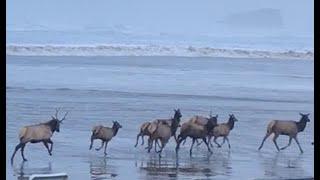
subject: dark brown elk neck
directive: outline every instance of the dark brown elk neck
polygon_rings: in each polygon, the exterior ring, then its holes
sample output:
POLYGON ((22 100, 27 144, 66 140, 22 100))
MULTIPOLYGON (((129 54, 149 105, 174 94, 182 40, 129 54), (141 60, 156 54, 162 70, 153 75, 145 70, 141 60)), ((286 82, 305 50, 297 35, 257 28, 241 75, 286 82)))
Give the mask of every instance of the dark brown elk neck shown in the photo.
POLYGON ((114 126, 112 127, 113 131, 113 136, 116 136, 118 132, 119 128, 114 126))
POLYGON ((300 122, 296 122, 297 127, 298 131, 299 132, 303 131, 305 129, 306 125, 307 122, 305 121, 298 121, 300 122))
POLYGON ((206 126, 204 126, 206 131, 209 132, 213 130, 213 128, 217 125, 213 123, 214 122, 209 121, 204 125, 206 126))
POLYGON ((56 130, 57 122, 58 124, 57 120, 51 120, 45 123, 42 124, 49 126, 51 131, 52 131, 52 133, 56 130))
POLYGON ((230 120, 230 118, 227 123, 228 126, 231 131, 234 127, 234 120, 230 120))
POLYGON ((178 128, 180 119, 179 117, 176 117, 172 118, 171 128, 170 126, 171 130, 171 134, 174 135, 176 132, 178 128))

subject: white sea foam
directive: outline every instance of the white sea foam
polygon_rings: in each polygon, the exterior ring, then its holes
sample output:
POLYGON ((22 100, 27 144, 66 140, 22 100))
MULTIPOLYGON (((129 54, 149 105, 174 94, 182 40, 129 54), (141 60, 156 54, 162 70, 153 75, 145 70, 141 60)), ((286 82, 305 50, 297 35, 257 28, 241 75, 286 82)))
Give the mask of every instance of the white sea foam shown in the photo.
POLYGON ((148 45, 131 45, 121 44, 99 45, 46 45, 26 44, 24 45, 10 44, 6 46, 6 55, 33 56, 172 56, 195 57, 221 57, 244 58, 266 58, 289 59, 299 59, 314 60, 314 52, 311 50, 298 51, 294 50, 286 50, 278 51, 231 48, 230 49, 209 47, 183 46, 148 45))

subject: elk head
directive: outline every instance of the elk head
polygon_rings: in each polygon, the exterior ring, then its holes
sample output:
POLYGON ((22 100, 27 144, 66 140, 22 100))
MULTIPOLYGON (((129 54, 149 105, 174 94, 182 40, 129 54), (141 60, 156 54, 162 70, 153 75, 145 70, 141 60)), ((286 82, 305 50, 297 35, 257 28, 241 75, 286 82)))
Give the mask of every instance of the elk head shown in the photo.
POLYGON ((52 121, 56 123, 53 124, 55 124, 53 128, 55 131, 59 132, 60 130, 60 123, 61 125, 64 120, 65 120, 68 113, 67 111, 64 116, 60 121, 58 117, 59 110, 62 108, 56 108, 56 110, 55 108, 56 112, 54 116, 50 116, 52 117, 52 121))

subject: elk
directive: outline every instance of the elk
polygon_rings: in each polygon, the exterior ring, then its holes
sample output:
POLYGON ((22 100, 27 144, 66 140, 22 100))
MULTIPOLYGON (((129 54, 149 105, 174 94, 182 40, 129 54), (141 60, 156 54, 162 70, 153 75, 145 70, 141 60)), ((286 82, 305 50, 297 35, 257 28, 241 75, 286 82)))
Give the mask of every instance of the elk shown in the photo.
MULTIPOLYGON (((150 138, 151 134, 153 134, 156 129, 158 124, 161 122, 162 122, 171 126, 171 136, 175 136, 174 137, 177 142, 176 133, 176 132, 178 128, 180 125, 180 119, 182 116, 180 110, 181 109, 174 109, 174 111, 175 113, 173 118, 169 119, 157 119, 151 122, 146 122, 142 124, 140 128, 140 132, 137 135, 135 147, 137 146, 140 135, 142 138, 142 145, 144 144, 144 140, 143 137, 145 136, 149 136, 150 138)), ((148 152, 150 152, 150 149, 152 148, 152 144, 151 143, 151 148, 150 147, 148 142, 148 147, 145 149, 149 149, 148 152)), ((156 141, 157 143, 157 140, 156 141)))
POLYGON ((206 138, 207 137, 209 132, 215 127, 215 123, 214 125, 213 121, 207 121, 207 122, 204 126, 193 123, 186 122, 182 124, 178 138, 178 140, 176 148, 176 154, 178 154, 179 146, 180 148, 180 143, 186 139, 188 137, 192 138, 192 144, 190 150, 190 157, 192 154, 192 149, 196 139, 202 139, 205 143, 207 147, 209 152, 212 153, 207 141, 206 138))
POLYGON ((98 151, 104 147, 102 146, 106 147, 104 149, 104 154, 107 155, 106 150, 108 142, 115 136, 117 135, 119 129, 123 127, 116 121, 113 121, 113 125, 112 128, 108 127, 105 127, 101 125, 95 126, 92 128, 91 143, 89 149, 90 150, 91 150, 93 145, 93 141, 96 139, 100 139, 102 142, 100 147, 95 149, 98 151))
POLYGON ((143 123, 140 127, 140 131, 137 135, 136 139, 136 143, 134 147, 136 147, 138 144, 139 137, 141 136, 142 141, 141 145, 145 144, 144 143, 144 136, 149 136, 154 132, 157 127, 158 122, 147 122, 143 123))
POLYGON ((55 131, 59 132, 60 130, 60 125, 65 119, 68 113, 67 111, 64 116, 61 120, 59 120, 58 115, 60 108, 55 110, 57 111, 56 112, 54 117, 53 115, 51 120, 44 123, 42 123, 34 125, 25 126, 20 130, 19 137, 20 143, 16 146, 13 154, 11 158, 11 164, 13 164, 13 160, 16 153, 20 148, 21 154, 23 161, 27 161, 27 160, 24 155, 24 149, 27 143, 37 143, 42 142, 48 151, 48 152, 51 157, 52 153, 53 143, 51 139, 52 136, 55 131), (51 145, 50 149, 48 144, 52 144, 51 145))
MULTIPOLYGON (((217 121, 218 115, 214 116, 213 117, 211 111, 209 117, 209 118, 202 116, 197 115, 192 117, 193 118, 189 118, 191 119, 186 122, 189 123, 194 123, 198 125, 204 126, 208 121, 212 121, 215 126, 217 123, 217 121)), ((197 140, 197 145, 200 145, 201 143, 201 142, 199 143, 197 139, 196 142, 197 140)), ((186 142, 186 138, 183 143, 183 146, 186 142)))
MULTIPOLYGON (((160 150, 155 152, 159 153, 159 157, 161 157, 161 153, 163 149, 168 142, 170 138, 171 137, 173 132, 172 127, 174 126, 169 126, 171 125, 167 123, 169 122, 163 121, 159 121, 155 130, 150 136, 148 140, 148 151, 149 153, 152 147, 153 141, 161 140, 160 141, 161 143, 160 150)), ((155 151, 156 149, 156 144, 155 146, 155 151)))
POLYGON ((151 150, 153 142, 155 142, 155 152, 156 150, 156 144, 158 144, 158 145, 161 149, 161 150, 157 152, 160 152, 160 154, 167 141, 165 141, 163 140, 167 138, 165 137, 169 137, 174 136, 174 137, 177 143, 176 132, 177 130, 180 125, 180 119, 182 116, 180 109, 174 109, 174 111, 175 113, 173 118, 169 119, 157 119, 152 122, 155 122, 157 125, 155 130, 153 131, 149 137, 148 143, 148 147, 145 149, 148 149, 148 153, 151 150), (163 143, 162 142, 161 147, 158 142, 159 138, 163 143), (158 130, 158 126, 160 125, 161 126, 160 130, 158 130), (167 132, 168 128, 170 129, 170 133, 167 132), (166 130, 163 130, 164 126, 165 124, 166 130))
POLYGON ((259 148, 257 149, 259 150, 262 148, 265 141, 271 134, 274 134, 273 141, 275 145, 275 146, 278 151, 283 150, 290 146, 293 138, 296 142, 299 148, 301 153, 303 153, 303 151, 297 138, 298 133, 304 131, 304 130, 308 121, 310 123, 309 114, 305 114, 299 113, 301 117, 300 121, 297 122, 292 120, 272 120, 268 125, 266 134, 259 148), (289 144, 279 149, 276 140, 277 139, 279 135, 285 135, 289 136, 289 144))
POLYGON ((223 123, 219 124, 215 127, 213 128, 212 132, 209 133, 209 140, 208 140, 212 148, 214 146, 211 144, 211 140, 212 136, 214 136, 214 140, 215 144, 217 144, 219 148, 225 143, 225 140, 227 140, 229 149, 231 148, 229 141, 228 136, 230 132, 234 127, 234 123, 239 120, 232 114, 229 114, 229 119, 227 123, 223 123), (223 137, 223 141, 221 145, 216 141, 218 137, 223 137))

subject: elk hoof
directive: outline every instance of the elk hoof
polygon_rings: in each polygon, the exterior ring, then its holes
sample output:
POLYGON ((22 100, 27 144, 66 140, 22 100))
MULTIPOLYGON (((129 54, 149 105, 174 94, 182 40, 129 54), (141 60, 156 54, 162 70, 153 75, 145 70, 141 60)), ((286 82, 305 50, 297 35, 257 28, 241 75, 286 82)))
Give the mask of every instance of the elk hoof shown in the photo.
POLYGON ((23 158, 23 161, 27 161, 27 159, 23 158))
POLYGON ((221 145, 219 145, 216 147, 221 148, 221 145))
POLYGON ((96 152, 97 151, 101 150, 99 148, 95 148, 96 152))

